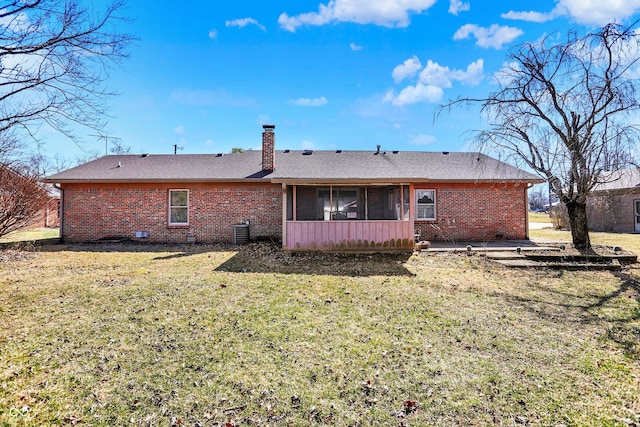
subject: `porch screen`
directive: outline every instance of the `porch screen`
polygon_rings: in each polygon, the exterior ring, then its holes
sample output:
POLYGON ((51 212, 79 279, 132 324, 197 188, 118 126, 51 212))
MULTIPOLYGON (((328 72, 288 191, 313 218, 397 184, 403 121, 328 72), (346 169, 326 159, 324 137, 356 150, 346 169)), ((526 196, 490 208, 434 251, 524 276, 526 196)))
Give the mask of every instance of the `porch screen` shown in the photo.
POLYGON ((358 210, 358 192, 354 190, 333 189, 332 191, 328 190, 318 190, 318 208, 322 210, 321 215, 322 219, 326 221, 331 220, 336 220, 359 219, 358 210))
POLYGON ((295 211, 295 221, 340 221, 363 220, 409 220, 409 187, 405 185, 390 185, 351 187, 341 187, 337 186, 329 187, 305 186, 298 185, 295 189, 295 207, 293 202, 294 194, 292 186, 287 189, 287 220, 293 220, 295 211))

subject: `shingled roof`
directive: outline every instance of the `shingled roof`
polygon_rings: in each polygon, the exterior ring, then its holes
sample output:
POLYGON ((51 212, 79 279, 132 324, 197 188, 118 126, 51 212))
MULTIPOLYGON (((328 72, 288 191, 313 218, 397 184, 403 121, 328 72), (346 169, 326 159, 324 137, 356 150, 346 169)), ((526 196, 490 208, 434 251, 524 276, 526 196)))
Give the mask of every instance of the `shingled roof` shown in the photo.
POLYGON ((483 154, 467 152, 457 152, 341 151, 279 150, 275 152, 275 169, 271 171, 262 171, 262 150, 251 150, 236 154, 124 155, 114 155, 106 156, 47 177, 45 181, 59 183, 86 182, 192 182, 216 181, 327 182, 347 181, 352 182, 394 182, 457 181, 462 182, 491 181, 504 182, 513 181, 542 182, 537 176, 483 154))
POLYGON ((603 181, 597 185, 593 190, 594 192, 603 191, 634 189, 640 188, 640 168, 631 168, 627 169, 622 169, 604 173, 599 180, 603 181))

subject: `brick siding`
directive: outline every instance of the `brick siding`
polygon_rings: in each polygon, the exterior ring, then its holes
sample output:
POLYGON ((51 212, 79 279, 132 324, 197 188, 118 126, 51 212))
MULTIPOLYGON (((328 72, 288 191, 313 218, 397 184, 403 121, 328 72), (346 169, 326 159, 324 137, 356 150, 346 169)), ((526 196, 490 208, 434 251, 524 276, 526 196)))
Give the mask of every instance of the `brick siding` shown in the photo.
POLYGON ((620 190, 616 191, 594 193, 587 198, 587 214, 589 229, 594 231, 613 232, 635 232, 635 220, 634 201, 640 199, 640 190, 620 190))
POLYGON ((63 189, 63 217, 62 240, 70 242, 81 242, 107 238, 127 238, 141 241, 174 243, 195 242, 204 243, 231 242, 233 238, 233 224, 250 221, 250 238, 281 238, 282 218, 282 186, 266 183, 212 184, 205 183, 177 184, 64 184, 63 189), (189 224, 184 226, 168 226, 168 194, 170 189, 189 189, 189 224), (148 231, 148 237, 143 239, 136 238, 136 231, 148 231))
MULTIPOLYGON (((65 184, 63 188, 64 206, 62 237, 64 241, 78 242, 109 238, 126 238, 151 242, 182 243, 192 241, 202 243, 231 242, 233 237, 233 224, 249 221, 251 239, 266 237, 280 240, 282 236, 282 191, 280 185, 264 183, 213 184, 173 184, 65 184), (189 226, 168 226, 168 193, 170 189, 189 189, 189 226), (148 238, 136 239, 136 231, 148 231, 148 238)), ((500 239, 527 239, 526 217, 527 213, 526 184, 479 184, 416 184, 415 189, 436 189, 437 217, 435 221, 415 221, 415 228, 421 230, 422 239, 460 241, 464 240, 485 241, 500 239)), ((298 187, 303 192, 305 187, 298 187)))
POLYGON ((421 231, 421 239, 426 240, 469 241, 488 241, 504 239, 518 240, 527 238, 527 211, 526 184, 499 184, 479 183, 475 184, 424 184, 416 185, 414 189, 436 189, 436 221, 424 221, 416 220, 415 228, 421 231))
POLYGON ((264 131, 262 135, 262 171, 270 171, 274 170, 275 166, 275 134, 273 131, 272 125, 264 125, 264 131))

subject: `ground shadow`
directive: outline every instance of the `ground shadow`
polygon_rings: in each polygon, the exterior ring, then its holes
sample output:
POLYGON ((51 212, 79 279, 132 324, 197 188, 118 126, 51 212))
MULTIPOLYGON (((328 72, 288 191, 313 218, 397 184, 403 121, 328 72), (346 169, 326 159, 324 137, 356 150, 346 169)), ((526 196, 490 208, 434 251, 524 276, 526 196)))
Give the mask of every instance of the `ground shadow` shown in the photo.
POLYGON ((170 259, 211 252, 224 252, 237 250, 239 246, 220 244, 195 244, 191 243, 181 244, 169 243, 169 244, 141 242, 129 240, 124 240, 116 242, 110 241, 102 242, 68 243, 61 242, 59 239, 43 239, 39 240, 22 241, 5 243, 0 244, 0 249, 33 250, 44 252, 57 252, 61 251, 82 252, 143 252, 156 253, 177 252, 169 255, 156 257, 156 259, 170 259))
POLYGON ((618 271, 609 273, 619 279, 619 286, 610 292, 599 295, 590 294, 589 302, 585 301, 586 296, 581 296, 556 290, 537 284, 526 285, 548 294, 550 298, 526 298, 510 294, 507 299, 544 319, 562 318, 563 320, 584 323, 604 322, 608 325, 603 337, 619 346, 624 352, 626 356, 636 360, 640 360, 640 328, 637 323, 640 319, 640 282, 628 272, 618 271), (634 298, 637 304, 634 310, 625 310, 625 315, 615 316, 601 309, 613 303, 618 298, 634 298))
POLYGON ((138 252, 159 253, 153 260, 164 261, 207 253, 222 252, 232 252, 232 256, 216 268, 216 271, 226 272, 249 273, 310 274, 323 275, 356 276, 414 276, 404 265, 411 255, 411 252, 368 253, 345 253, 311 252, 298 253, 283 251, 278 242, 256 242, 243 245, 217 244, 156 244, 127 241, 118 242, 82 243, 66 244, 50 239, 45 241, 15 242, 3 248, 31 251, 56 252, 61 251, 92 252, 138 252))
POLYGON ((317 275, 362 276, 415 276, 404 265, 411 255, 411 252, 353 253, 310 252, 290 252, 284 251, 277 245, 270 243, 256 243, 242 246, 235 255, 219 266, 216 271, 251 273, 310 274, 317 275))

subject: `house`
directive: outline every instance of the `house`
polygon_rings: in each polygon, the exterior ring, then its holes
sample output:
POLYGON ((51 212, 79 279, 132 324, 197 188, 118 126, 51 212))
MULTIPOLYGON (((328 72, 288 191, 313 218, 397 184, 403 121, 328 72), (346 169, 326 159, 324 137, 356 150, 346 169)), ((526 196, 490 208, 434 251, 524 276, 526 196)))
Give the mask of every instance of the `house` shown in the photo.
POLYGON ((587 199, 587 217, 590 230, 595 231, 618 232, 640 232, 640 168, 631 168, 609 172, 601 179, 602 183, 597 185, 587 199))
POLYGON ((538 177, 508 164, 479 153, 381 151, 357 151, 275 150, 274 125, 265 125, 262 137, 262 149, 233 154, 167 155, 110 155, 51 176, 45 181, 59 184, 62 190, 62 215, 61 238, 69 243, 112 238, 127 238, 156 242, 231 242, 239 227, 247 226, 250 239, 272 239, 281 241, 285 250, 406 250, 412 248, 416 233, 424 240, 466 240, 527 239, 527 189, 531 183, 542 182, 538 177))
POLYGON ((4 164, 0 164, 0 234, 4 234, 12 231, 48 227, 57 227, 59 222, 58 211, 59 196, 57 190, 51 186, 42 185, 36 177, 30 176, 4 164))

